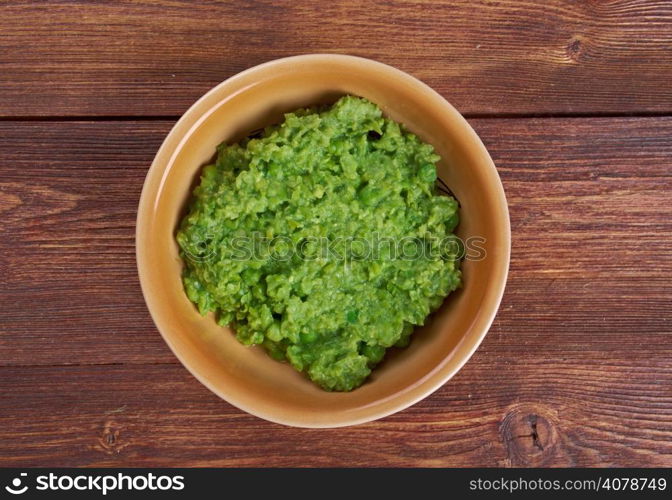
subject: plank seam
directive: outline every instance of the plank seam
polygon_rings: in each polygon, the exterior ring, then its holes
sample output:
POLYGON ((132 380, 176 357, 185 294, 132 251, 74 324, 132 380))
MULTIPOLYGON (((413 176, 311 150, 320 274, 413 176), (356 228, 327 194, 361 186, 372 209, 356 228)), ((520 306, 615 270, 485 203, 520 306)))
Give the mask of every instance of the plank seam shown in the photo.
MULTIPOLYGON (((590 112, 544 113, 461 113, 467 119, 549 119, 572 118, 651 118, 672 117, 672 110, 668 111, 620 113, 616 112, 590 112)), ((63 122, 86 121, 96 122, 113 121, 177 121, 182 115, 71 115, 63 116, 17 115, 15 116, 0 116, 0 122, 63 122)))

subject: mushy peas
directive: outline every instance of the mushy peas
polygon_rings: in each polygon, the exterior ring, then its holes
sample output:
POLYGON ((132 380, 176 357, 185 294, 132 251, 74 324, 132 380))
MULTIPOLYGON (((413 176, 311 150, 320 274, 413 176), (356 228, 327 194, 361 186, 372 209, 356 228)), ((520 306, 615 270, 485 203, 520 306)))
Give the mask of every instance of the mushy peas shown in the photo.
POLYGON ((345 96, 328 109, 303 109, 285 115, 284 122, 236 144, 219 145, 215 163, 206 166, 176 236, 184 262, 183 281, 186 294, 202 314, 214 312, 219 324, 230 325, 243 345, 261 344, 274 359, 286 360, 327 391, 350 391, 363 383, 391 346, 406 347, 412 333, 461 281, 456 238, 452 233, 458 223, 458 201, 436 192, 436 163, 439 159, 431 147, 393 121, 384 117, 376 105, 359 97, 345 96))

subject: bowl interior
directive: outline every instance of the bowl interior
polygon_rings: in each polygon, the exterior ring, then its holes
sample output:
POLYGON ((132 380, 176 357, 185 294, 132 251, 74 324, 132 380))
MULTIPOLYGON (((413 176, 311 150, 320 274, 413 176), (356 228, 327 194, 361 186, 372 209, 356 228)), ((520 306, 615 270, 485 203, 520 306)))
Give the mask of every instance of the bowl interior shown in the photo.
POLYGON ((509 246, 508 214, 500 181, 485 148, 463 118, 439 96, 412 77, 379 63, 345 56, 299 56, 255 67, 219 85, 195 104, 176 125, 157 155, 143 190, 138 220, 138 261, 141 280, 149 309, 164 338, 185 366, 210 389, 235 405, 261 417, 291 425, 317 427, 346 425, 373 419, 406 407, 434 390, 461 367, 481 341, 494 316, 502 294, 508 266, 509 246), (216 146, 223 141, 234 141, 260 127, 281 121, 283 113, 319 103, 332 102, 343 94, 360 95, 378 104, 386 114, 434 146, 440 156, 439 173, 461 203, 459 236, 482 248, 486 256, 480 260, 466 259, 463 263, 463 288, 450 296, 422 329, 416 330, 409 348, 392 351, 364 385, 349 393, 326 393, 287 364, 274 361, 261 349, 241 346, 228 329, 217 326, 211 317, 201 317, 184 293, 180 278, 182 266, 174 234, 202 166, 212 159, 216 146))

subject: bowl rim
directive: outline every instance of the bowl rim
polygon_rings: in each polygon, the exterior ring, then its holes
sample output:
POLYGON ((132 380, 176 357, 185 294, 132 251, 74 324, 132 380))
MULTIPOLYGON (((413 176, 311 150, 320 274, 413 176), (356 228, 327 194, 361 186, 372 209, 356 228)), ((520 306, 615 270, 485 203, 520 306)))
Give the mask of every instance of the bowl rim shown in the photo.
POLYGON ((213 87, 192 104, 173 126, 162 142, 145 177, 139 203, 135 230, 136 263, 143 296, 153 322, 171 351, 185 368, 202 384, 219 397, 237 408, 262 419, 287 426, 307 428, 332 428, 350 426, 377 420, 408 408, 436 391, 456 374, 474 354, 487 334, 499 309, 507 281, 511 251, 511 232, 509 212, 503 185, 493 161, 480 138, 467 121, 446 99, 424 82, 403 71, 384 63, 363 57, 341 54, 316 53, 291 56, 272 60, 249 68, 230 77, 213 87), (150 211, 158 193, 151 190, 151 186, 163 178, 165 165, 164 158, 172 158, 199 123, 209 115, 211 107, 200 110, 201 106, 224 87, 231 86, 253 74, 274 66, 290 66, 295 63, 324 62, 330 60, 335 62, 372 65, 382 72, 399 79, 432 97, 464 130, 484 161, 484 165, 496 196, 494 203, 504 225, 499 231, 505 244, 500 258, 504 264, 495 268, 497 272, 490 284, 490 308, 483 316, 478 336, 469 350, 450 368, 438 364, 425 378, 423 390, 411 397, 402 397, 398 403, 390 407, 371 412, 359 418, 351 418, 329 423, 297 421, 251 407, 234 396, 221 390, 200 374, 198 368, 186 360, 169 335, 158 312, 157 301, 151 293, 147 269, 149 256, 144 252, 148 221, 145 215, 150 211))

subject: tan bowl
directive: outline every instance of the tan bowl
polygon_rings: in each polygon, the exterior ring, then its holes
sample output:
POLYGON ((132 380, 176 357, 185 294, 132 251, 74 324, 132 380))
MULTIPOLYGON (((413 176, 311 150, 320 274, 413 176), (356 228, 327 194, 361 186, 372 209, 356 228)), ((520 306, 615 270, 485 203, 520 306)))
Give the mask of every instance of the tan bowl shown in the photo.
POLYGON ((479 138, 460 114, 436 92, 411 76, 389 66, 366 59, 340 55, 304 55, 272 61, 250 69, 223 82, 197 101, 180 119, 164 141, 148 173, 140 201, 137 223, 137 259, 142 290, 151 314, 164 339, 185 367, 210 390, 237 407, 269 421, 300 427, 333 427, 351 425, 380 418, 408 407, 436 390, 460 369, 480 344, 493 320, 504 290, 510 255, 510 228, 506 199, 495 166, 479 138), (330 393, 322 390, 287 364, 274 361, 260 348, 240 345, 230 330, 218 326, 211 317, 201 317, 183 291, 180 277, 182 265, 174 235, 201 167, 213 157, 217 145, 224 141, 234 141, 251 131, 282 119, 282 114, 308 105, 332 101, 342 94, 360 95, 378 104, 387 115, 433 145, 442 159, 438 171, 461 203, 461 222, 457 232, 462 238, 481 237, 487 255, 484 259, 463 261, 464 288, 450 296, 425 327, 415 332, 410 347, 390 352, 364 385, 349 393, 330 393))

